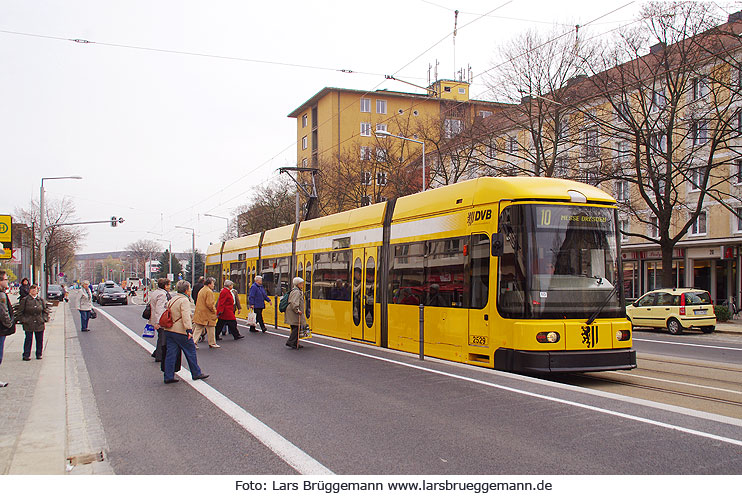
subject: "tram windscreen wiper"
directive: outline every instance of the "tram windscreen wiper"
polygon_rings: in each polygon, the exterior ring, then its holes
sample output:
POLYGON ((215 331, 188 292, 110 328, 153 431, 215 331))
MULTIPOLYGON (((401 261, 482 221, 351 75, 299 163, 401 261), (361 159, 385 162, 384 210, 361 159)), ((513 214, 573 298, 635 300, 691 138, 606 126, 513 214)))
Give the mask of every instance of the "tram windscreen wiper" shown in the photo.
POLYGON ((617 291, 621 283, 620 281, 616 281, 616 284, 602 304, 598 308, 588 319, 585 324, 589 325, 592 324, 617 291))

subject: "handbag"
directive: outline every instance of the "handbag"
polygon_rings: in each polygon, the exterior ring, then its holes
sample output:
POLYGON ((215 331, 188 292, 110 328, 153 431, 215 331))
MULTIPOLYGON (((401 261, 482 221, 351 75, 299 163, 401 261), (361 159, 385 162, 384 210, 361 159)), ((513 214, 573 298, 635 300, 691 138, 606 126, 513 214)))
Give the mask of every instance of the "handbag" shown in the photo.
POLYGON ((97 313, 95 309, 91 309, 90 315, 90 319, 96 319, 97 317, 97 313))
POLYGON ((158 323, 162 327, 166 329, 170 328, 177 322, 173 319, 171 309, 170 311, 170 306, 167 306, 165 310, 161 316, 158 323))
POLYGON ((250 326, 255 327, 257 323, 256 318, 256 314, 255 312, 251 310, 248 314, 247 316, 247 320, 246 321, 248 326, 250 326))
POLYGON ((147 305, 142 313, 142 317, 147 320, 149 320, 151 317, 152 312, 151 311, 151 306, 152 305, 148 304, 147 305))
POLYGON ((151 338, 153 338, 155 333, 155 327, 148 323, 144 326, 143 334, 142 332, 142 337, 151 338))

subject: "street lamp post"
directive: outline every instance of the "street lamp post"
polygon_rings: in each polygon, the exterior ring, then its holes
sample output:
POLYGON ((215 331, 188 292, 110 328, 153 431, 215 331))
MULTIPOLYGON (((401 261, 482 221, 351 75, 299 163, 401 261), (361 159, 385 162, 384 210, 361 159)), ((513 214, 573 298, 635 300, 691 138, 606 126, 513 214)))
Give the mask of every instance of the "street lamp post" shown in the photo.
MULTIPOLYGON (((172 241, 170 240, 159 238, 161 239, 154 239, 156 240, 169 243, 169 249, 168 247, 169 255, 168 274, 172 276, 172 241)), ((162 235, 154 232, 147 231, 146 233, 152 234, 155 235, 162 235)), ((150 268, 152 259, 151 254, 150 255, 150 268)), ((145 271, 145 275, 146 273, 148 271, 145 271)))
POLYGON ((195 229, 190 227, 178 226, 176 224, 175 228, 178 228, 192 231, 192 253, 191 274, 192 278, 191 285, 192 288, 195 283, 195 229))
POLYGON ((225 238, 229 238, 229 218, 221 216, 206 213, 202 214, 205 216, 222 219, 226 221, 226 231, 225 238))
POLYGON ((45 193, 44 188, 44 180, 69 179, 82 179, 82 176, 67 176, 63 177, 41 177, 40 198, 40 202, 39 206, 40 210, 40 235, 41 283, 41 289, 40 293, 42 298, 46 298, 47 282, 46 259, 46 253, 45 234, 46 228, 44 216, 45 216, 44 197, 45 193))
POLYGON ((392 137, 400 139, 404 141, 408 141, 420 144, 422 145, 422 191, 424 192, 426 189, 426 175, 425 152, 425 145, 424 141, 393 134, 387 131, 378 130, 374 132, 377 137, 392 137))

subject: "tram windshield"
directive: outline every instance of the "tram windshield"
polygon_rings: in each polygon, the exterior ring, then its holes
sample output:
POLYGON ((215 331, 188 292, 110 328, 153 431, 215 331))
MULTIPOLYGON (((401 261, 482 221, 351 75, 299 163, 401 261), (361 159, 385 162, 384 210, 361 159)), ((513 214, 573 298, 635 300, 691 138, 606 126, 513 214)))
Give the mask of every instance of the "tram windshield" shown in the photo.
POLYGON ((612 208, 560 205, 512 205, 501 212, 498 228, 504 239, 503 253, 499 261, 499 287, 497 305, 501 316, 511 318, 588 318, 611 296, 598 317, 619 317, 624 315, 620 295, 612 293, 618 279, 618 259, 614 212, 612 208))

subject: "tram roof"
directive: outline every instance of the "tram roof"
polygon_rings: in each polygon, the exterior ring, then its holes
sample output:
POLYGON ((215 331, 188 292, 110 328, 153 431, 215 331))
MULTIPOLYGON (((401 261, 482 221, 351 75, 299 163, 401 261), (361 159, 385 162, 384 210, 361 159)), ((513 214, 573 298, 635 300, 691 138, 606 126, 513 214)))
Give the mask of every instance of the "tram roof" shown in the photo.
POLYGON ((352 228, 360 228, 377 225, 381 225, 383 222, 385 207, 385 203, 379 203, 354 209, 314 219, 301 222, 298 238, 304 238, 326 234, 332 234, 346 231, 352 228))
POLYGON ((607 203, 616 203, 615 199, 599 188, 580 182, 558 178, 534 177, 482 177, 403 197, 397 200, 394 213, 394 221, 430 214, 439 213, 458 208, 477 206, 495 203, 501 200, 516 200, 573 201, 569 191, 575 191, 584 195, 588 202, 607 203))
POLYGON ((294 224, 290 224, 274 229, 266 230, 263 239, 262 245, 287 241, 291 241, 294 228, 294 224))
POLYGON ((227 252, 244 249, 257 247, 259 243, 260 238, 260 234, 252 234, 250 235, 244 236, 226 241, 224 247, 223 252, 227 252))

